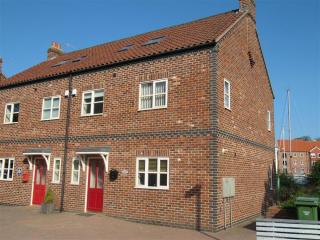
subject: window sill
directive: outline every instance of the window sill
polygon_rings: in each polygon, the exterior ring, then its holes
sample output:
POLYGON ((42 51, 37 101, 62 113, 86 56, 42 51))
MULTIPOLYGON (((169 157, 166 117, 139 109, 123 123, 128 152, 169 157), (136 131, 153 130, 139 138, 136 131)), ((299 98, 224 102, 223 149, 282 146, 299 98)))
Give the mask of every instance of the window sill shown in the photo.
POLYGON ((62 184, 59 182, 50 182, 53 184, 58 185, 62 184))
POLYGON ((4 123, 4 125, 8 125, 17 124, 20 122, 12 122, 8 123, 4 123))
POLYGON ((71 182, 70 185, 79 186, 81 184, 79 183, 75 183, 71 182))
POLYGON ((59 120, 61 118, 56 118, 52 119, 41 119, 42 122, 50 121, 59 120))
POLYGON ((150 187, 138 186, 133 187, 136 189, 154 190, 169 190, 169 187, 150 187))
POLYGON ((86 115, 82 115, 79 117, 90 117, 99 116, 103 116, 103 113, 99 114, 94 114, 86 115))
POLYGON ((163 107, 161 107, 146 109, 139 109, 138 112, 149 111, 156 110, 167 109, 167 106, 163 107))
POLYGON ((0 179, 0 181, 12 182, 14 180, 12 179, 0 179))
POLYGON ((224 109, 230 111, 231 113, 231 108, 225 107, 224 108, 224 109))

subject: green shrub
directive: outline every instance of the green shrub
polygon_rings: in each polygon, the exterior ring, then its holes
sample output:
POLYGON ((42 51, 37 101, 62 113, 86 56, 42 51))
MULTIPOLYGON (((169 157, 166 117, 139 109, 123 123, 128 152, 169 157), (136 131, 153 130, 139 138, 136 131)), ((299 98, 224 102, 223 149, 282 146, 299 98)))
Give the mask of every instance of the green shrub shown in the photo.
POLYGON ((49 188, 46 193, 44 200, 44 203, 49 204, 49 203, 53 203, 54 201, 54 192, 49 188))
POLYGON ((290 199, 294 196, 298 189, 298 186, 296 185, 292 176, 283 173, 279 175, 280 181, 280 187, 279 196, 281 203, 290 199))
POLYGON ((310 182, 314 185, 320 186, 320 161, 318 161, 318 163, 317 161, 313 167, 312 166, 311 174, 309 176, 310 182))

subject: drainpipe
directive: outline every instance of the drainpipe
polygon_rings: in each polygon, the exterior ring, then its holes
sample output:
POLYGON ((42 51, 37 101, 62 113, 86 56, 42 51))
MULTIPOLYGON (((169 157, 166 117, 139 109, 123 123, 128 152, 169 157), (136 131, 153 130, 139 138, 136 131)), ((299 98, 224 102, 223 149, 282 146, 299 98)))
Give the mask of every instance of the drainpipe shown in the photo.
POLYGON ((62 173, 62 177, 61 194, 60 211, 61 213, 64 209, 64 203, 65 189, 66 175, 66 171, 68 156, 69 133, 70 127, 71 106, 72 100, 72 75, 70 75, 68 81, 68 96, 67 94, 68 101, 67 108, 66 121, 65 128, 64 147, 64 157, 62 173))

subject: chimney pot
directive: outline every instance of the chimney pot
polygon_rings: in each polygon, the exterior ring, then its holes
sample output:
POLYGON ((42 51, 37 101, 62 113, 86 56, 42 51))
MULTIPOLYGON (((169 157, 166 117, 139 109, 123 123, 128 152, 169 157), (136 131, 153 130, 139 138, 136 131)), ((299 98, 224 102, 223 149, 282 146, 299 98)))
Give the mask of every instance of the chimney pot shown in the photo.
POLYGON ((54 41, 51 44, 51 45, 47 52, 48 54, 48 60, 54 59, 55 58, 63 54, 63 51, 60 44, 58 42, 54 41))

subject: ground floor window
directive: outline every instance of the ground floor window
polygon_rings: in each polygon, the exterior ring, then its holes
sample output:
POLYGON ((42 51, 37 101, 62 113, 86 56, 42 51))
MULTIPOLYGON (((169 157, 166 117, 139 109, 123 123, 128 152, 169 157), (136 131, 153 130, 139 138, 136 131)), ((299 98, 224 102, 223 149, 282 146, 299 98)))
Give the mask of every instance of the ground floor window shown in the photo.
POLYGON ((13 180, 13 175, 14 163, 14 159, 10 158, 0 158, 0 180, 13 180))
POLYGON ((54 161, 53 176, 52 182, 55 183, 60 183, 60 175, 61 163, 61 159, 59 158, 55 158, 54 161))
POLYGON ((146 158, 142 157, 144 158, 137 158, 136 177, 136 187, 142 188, 161 189, 168 189, 169 187, 169 159, 167 158, 159 158, 154 157, 146 158))
POLYGON ((77 158, 75 158, 74 160, 73 158, 72 169, 71 184, 79 184, 80 176, 80 160, 77 158))

